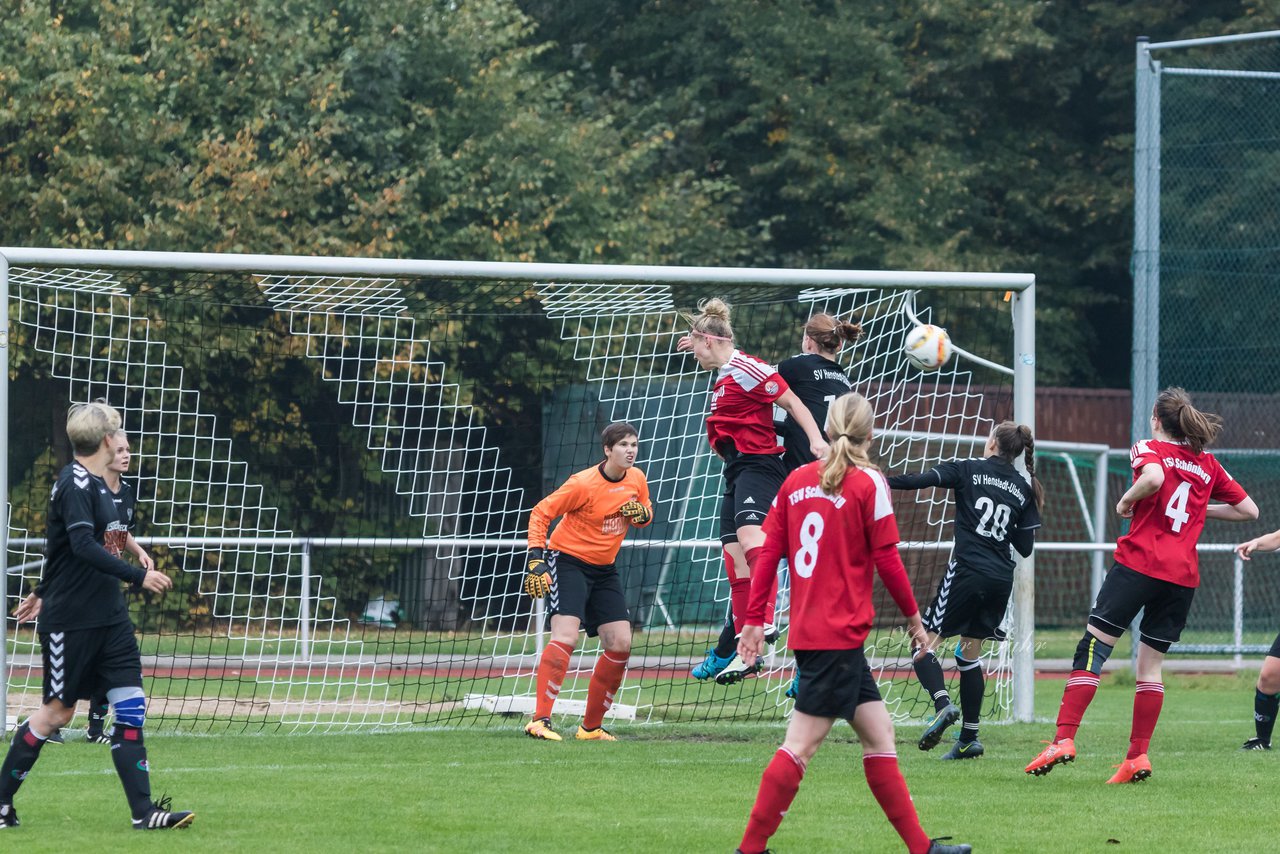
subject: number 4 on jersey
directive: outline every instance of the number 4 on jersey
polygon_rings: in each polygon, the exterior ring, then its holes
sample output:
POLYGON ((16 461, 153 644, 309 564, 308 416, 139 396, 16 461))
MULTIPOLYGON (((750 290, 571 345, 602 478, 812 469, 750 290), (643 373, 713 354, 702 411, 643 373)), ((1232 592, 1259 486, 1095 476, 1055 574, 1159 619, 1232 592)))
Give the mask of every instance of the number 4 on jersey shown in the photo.
POLYGON ((1186 510, 1192 484, 1184 481, 1178 485, 1165 508, 1165 515, 1171 519, 1171 528, 1174 533, 1178 533, 1190 517, 1186 510))

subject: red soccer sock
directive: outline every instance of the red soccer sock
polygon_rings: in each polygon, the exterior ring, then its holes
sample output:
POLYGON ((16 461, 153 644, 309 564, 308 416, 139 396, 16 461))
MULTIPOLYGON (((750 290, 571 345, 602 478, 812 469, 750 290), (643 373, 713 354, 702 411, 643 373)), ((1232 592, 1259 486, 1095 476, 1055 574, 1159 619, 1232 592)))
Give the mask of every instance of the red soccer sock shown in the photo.
POLYGON ((630 652, 612 652, 604 651, 597 660, 589 684, 586 708, 582 726, 587 729, 595 729, 601 726, 604 714, 612 707, 615 695, 624 676, 630 652))
POLYGON ((1095 695, 1099 684, 1099 676, 1089 671, 1075 670, 1070 673, 1061 702, 1057 718, 1057 731, 1055 737, 1055 742, 1068 738, 1074 739, 1084 714, 1095 695))
POLYGON ((733 618, 735 635, 740 635, 742 630, 750 594, 751 582, 750 578, 731 578, 730 584, 731 607, 733 618))
POLYGON ((1164 697, 1164 685, 1159 682, 1137 681, 1132 718, 1130 746, 1126 758, 1131 759, 1148 752, 1150 741, 1161 711, 1164 697))
POLYGON ((906 844, 910 854, 925 854, 931 846, 931 841, 920 825, 911 797, 899 768, 896 754, 864 754, 863 761, 865 775, 870 789, 890 822, 906 844))
POLYGON ((537 671, 535 719, 550 717, 554 703, 559 694, 564 677, 569 665, 573 648, 559 641, 551 641, 543 651, 537 671))
POLYGON ((745 854, 753 854, 764 851, 770 837, 775 833, 797 792, 804 773, 803 767, 798 757, 785 747, 780 747, 764 772, 750 818, 739 848, 745 854))

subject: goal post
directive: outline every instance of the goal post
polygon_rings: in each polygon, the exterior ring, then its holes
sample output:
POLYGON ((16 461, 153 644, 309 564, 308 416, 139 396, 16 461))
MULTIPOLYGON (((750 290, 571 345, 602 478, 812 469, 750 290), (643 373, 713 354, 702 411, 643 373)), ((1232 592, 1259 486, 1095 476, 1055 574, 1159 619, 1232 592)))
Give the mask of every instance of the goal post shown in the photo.
MULTIPOLYGON (((726 297, 742 349, 775 364, 798 351, 803 319, 820 310, 862 322, 865 339, 841 352, 840 363, 877 412, 877 460, 888 471, 910 471, 965 454, 1003 417, 1034 425, 1034 276, 1023 274, 626 266, 6 248, 0 250, 5 370, 0 382, 0 493, 6 496, 0 551, 6 558, 5 615, 39 578, 46 494, 67 454, 59 418, 67 404, 102 397, 121 410, 132 444, 141 525, 135 534, 177 583, 169 594, 131 596, 155 720, 162 727, 325 729, 482 723, 529 711, 545 626, 540 611, 519 590, 529 509, 569 474, 598 462, 600 428, 617 419, 636 424, 657 515, 653 527, 629 536, 617 561, 636 633, 631 665, 613 713, 639 720, 767 720, 785 717, 792 665, 783 637, 761 678, 730 686, 703 685, 687 677, 723 620, 729 593, 714 532, 721 473, 702 431, 710 376, 675 347, 699 298, 726 297), (900 357, 902 338, 917 320, 948 327, 958 352, 941 370, 923 375, 900 357)), ((1005 718, 1032 719, 1034 563, 1017 565, 1011 643, 991 645, 992 693, 1005 718)), ((949 496, 895 494, 908 569, 922 608, 932 595, 949 550, 949 496)), ((878 591, 876 628, 867 646, 888 705, 903 720, 924 714, 927 704, 911 678, 896 610, 878 591)), ((7 618, 0 629, 0 706, 11 719, 39 703, 39 646, 32 629, 7 618)), ((573 714, 584 699, 598 644, 584 637, 575 653, 556 714, 573 714)))

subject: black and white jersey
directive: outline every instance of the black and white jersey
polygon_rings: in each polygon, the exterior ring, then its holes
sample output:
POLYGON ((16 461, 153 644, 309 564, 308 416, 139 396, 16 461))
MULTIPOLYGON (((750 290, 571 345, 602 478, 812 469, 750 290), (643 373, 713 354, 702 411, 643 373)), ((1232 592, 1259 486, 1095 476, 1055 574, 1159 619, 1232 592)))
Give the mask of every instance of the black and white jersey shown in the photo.
MULTIPOLYGON (((853 385, 841 367, 837 363, 816 354, 800 354, 784 361, 778 365, 778 373, 809 411, 825 438, 825 422, 830 404, 837 397, 849 392, 853 385)), ((774 411, 775 430, 782 440, 785 450, 783 460, 788 472, 815 459, 809 450, 810 443, 803 430, 781 407, 775 406, 774 411)))
MULTIPOLYGON (((1042 525, 1032 488, 1025 476, 1010 463, 999 457, 946 462, 925 473, 893 476, 888 478, 891 489, 916 490, 931 487, 952 488, 956 505, 953 560, 966 569, 1007 577, 1015 568, 1010 546, 1021 532, 1024 541, 1029 541, 1034 530, 1042 525)), ((1029 542, 1024 553, 1030 554, 1029 542)))
POLYGON ((130 620, 120 582, 140 583, 146 572, 126 563, 108 549, 109 542, 122 550, 127 530, 113 496, 102 479, 94 475, 77 462, 72 462, 62 470, 52 490, 48 510, 46 564, 37 592, 43 601, 39 622, 39 631, 50 632, 103 627, 130 620))
MULTIPOLYGON (((121 477, 118 490, 111 495, 125 534, 131 533, 135 528, 136 495, 130 483, 121 477)), ((109 552, 118 557, 122 555, 127 541, 127 536, 118 535, 113 536, 114 532, 109 531, 105 546, 109 552)))

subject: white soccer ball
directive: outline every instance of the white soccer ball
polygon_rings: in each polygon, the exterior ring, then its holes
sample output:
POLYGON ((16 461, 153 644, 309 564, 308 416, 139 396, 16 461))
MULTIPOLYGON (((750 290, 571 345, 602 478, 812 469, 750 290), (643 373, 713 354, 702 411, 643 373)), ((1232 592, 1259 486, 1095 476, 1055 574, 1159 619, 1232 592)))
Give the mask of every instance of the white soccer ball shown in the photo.
POLYGON ((931 324, 922 324, 916 326, 908 332, 904 342, 903 352, 909 362, 924 372, 936 370, 946 363, 952 355, 953 349, 949 336, 945 329, 931 324))

